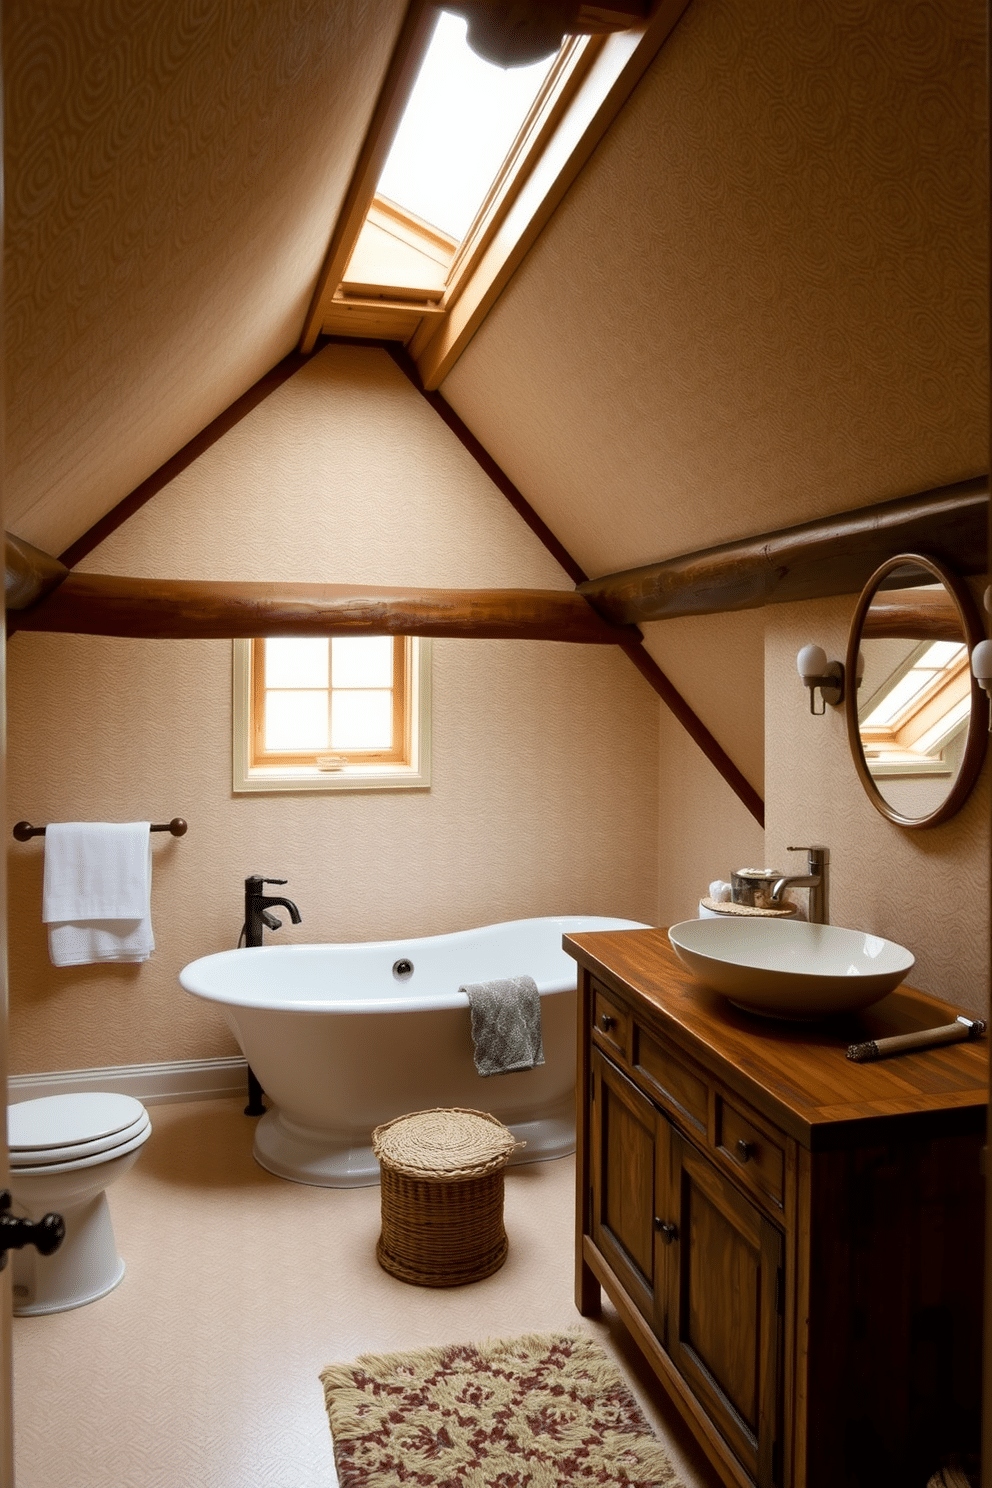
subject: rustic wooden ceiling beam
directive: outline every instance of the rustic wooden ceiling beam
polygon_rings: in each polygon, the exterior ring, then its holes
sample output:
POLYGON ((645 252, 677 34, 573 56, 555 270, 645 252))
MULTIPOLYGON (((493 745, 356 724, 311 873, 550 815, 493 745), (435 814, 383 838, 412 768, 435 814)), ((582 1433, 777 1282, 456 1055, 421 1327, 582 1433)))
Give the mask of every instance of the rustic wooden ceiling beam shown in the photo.
POLYGON ((637 633, 603 621, 583 597, 573 590, 470 589, 421 589, 368 586, 272 583, 229 583, 149 579, 71 572, 51 594, 15 617, 17 630, 163 639, 223 639, 274 636, 389 634, 466 638, 546 640, 588 644, 619 644, 637 633))
POLYGON ((984 476, 914 496, 850 511, 805 524, 586 581, 577 588, 604 617, 618 626, 859 592, 876 568, 886 559, 902 551, 932 556, 963 575, 987 572, 989 480, 984 476))
POLYGON ((18 611, 36 603, 65 580, 70 570, 56 558, 9 533, 5 533, 5 604, 8 611, 18 611))
POLYGON ((876 594, 862 621, 862 638, 867 639, 896 638, 934 641, 941 640, 962 643, 965 638, 960 614, 952 596, 945 590, 910 589, 903 591, 883 591, 876 594))

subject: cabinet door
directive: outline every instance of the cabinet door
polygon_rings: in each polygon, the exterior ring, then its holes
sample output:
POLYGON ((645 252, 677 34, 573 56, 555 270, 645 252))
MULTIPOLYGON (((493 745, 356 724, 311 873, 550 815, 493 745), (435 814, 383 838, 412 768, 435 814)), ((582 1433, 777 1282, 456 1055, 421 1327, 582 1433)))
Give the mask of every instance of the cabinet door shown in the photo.
POLYGON ((662 1333, 655 1303, 661 1259, 657 1242, 656 1216, 661 1215, 656 1201, 666 1185, 667 1158, 666 1121, 653 1105, 598 1049, 591 1050, 592 1092, 590 1131, 591 1234, 594 1244, 619 1278, 629 1298, 657 1332, 662 1333))
POLYGON ((780 1481, 783 1240, 781 1232, 699 1152, 672 1129, 669 1178, 678 1220, 678 1233, 667 1272, 666 1347, 669 1356, 729 1445, 758 1484, 770 1485, 780 1481))

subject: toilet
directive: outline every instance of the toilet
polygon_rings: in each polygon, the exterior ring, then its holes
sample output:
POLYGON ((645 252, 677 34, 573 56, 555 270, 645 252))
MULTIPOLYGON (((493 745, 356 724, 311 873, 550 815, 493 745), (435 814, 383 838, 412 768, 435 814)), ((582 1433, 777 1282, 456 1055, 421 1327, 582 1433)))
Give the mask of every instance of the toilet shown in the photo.
POLYGON ((122 1094, 81 1092, 31 1099, 7 1107, 12 1210, 38 1222, 48 1211, 61 1214, 67 1231, 60 1248, 49 1256, 41 1256, 31 1245, 11 1252, 14 1315, 47 1314, 76 1308, 104 1296, 120 1283, 126 1267, 118 1253, 105 1190, 134 1164, 152 1128, 148 1114, 140 1101, 122 1094))

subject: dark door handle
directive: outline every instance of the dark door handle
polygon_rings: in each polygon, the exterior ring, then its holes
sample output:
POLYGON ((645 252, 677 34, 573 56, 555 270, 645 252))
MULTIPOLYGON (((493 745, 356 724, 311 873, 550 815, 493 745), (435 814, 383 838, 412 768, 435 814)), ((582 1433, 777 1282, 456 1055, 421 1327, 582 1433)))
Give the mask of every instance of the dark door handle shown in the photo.
POLYGON ((663 1241, 666 1245, 670 1245, 677 1239, 678 1233, 677 1227, 673 1222, 662 1221, 659 1217, 655 1217, 654 1222, 655 1229, 660 1233, 663 1241))
POLYGON ((603 1013, 600 1018, 601 1027, 605 1031, 609 1031, 617 1025, 617 1019, 610 1015, 603 1013))
POLYGON ((26 1244, 34 1245, 41 1255, 51 1255, 59 1248, 65 1236, 65 1224, 61 1215, 49 1213, 37 1222, 10 1214, 11 1196, 9 1191, 0 1191, 0 1270, 6 1263, 8 1250, 23 1248, 26 1244))
POLYGON ((754 1155, 754 1146, 742 1138, 737 1140, 736 1145, 736 1152, 739 1159, 742 1163, 748 1162, 754 1155))

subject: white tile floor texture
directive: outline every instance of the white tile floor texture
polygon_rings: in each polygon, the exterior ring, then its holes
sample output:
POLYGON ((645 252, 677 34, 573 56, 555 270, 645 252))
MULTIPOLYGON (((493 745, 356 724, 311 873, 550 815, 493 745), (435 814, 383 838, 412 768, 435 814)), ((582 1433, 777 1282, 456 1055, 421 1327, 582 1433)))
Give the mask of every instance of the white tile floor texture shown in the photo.
POLYGON ((379 1229, 380 1189, 330 1190, 288 1183, 261 1170, 251 1158, 252 1122, 241 1115, 241 1101, 219 1100, 151 1108, 153 1132, 137 1165, 110 1190, 109 1199, 127 1274, 115 1293, 67 1314, 14 1320, 16 1488, 333 1488, 337 1481, 319 1377, 323 1365, 359 1354, 583 1326, 616 1352, 649 1419, 665 1440, 688 1488, 713 1488, 717 1482, 645 1370, 614 1315, 605 1309, 601 1323, 579 1319, 572 1300, 573 1166, 571 1158, 513 1168, 506 1175, 505 1212, 510 1248, 506 1265, 490 1279, 453 1290, 421 1289, 383 1273, 373 1256, 379 1229))

